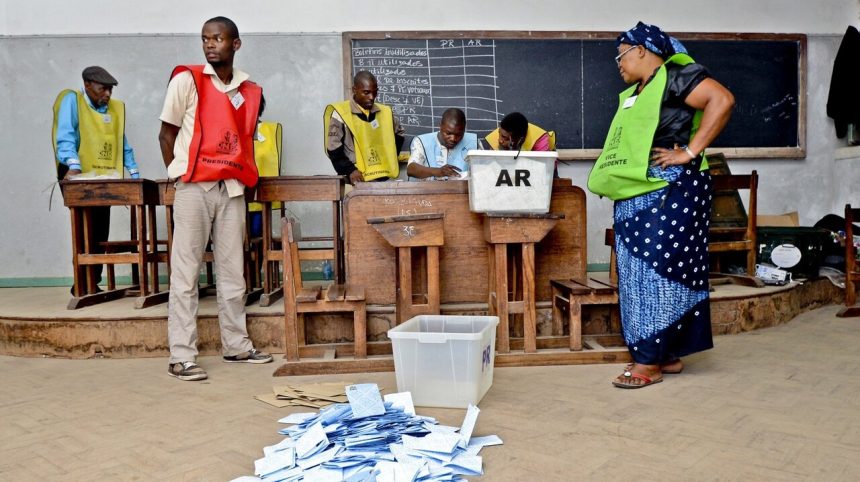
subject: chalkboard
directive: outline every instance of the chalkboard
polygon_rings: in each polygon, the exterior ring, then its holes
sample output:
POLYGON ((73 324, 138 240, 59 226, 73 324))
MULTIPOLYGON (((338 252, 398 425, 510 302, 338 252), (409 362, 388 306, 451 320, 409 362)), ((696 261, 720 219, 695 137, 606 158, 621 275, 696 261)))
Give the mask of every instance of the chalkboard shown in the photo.
MULTIPOLYGON (((495 128, 507 112, 522 111, 530 121, 556 133, 560 158, 595 158, 599 153, 617 104, 618 93, 626 88, 613 59, 616 54, 613 32, 348 32, 344 34, 345 85, 350 87, 352 75, 359 70, 369 70, 378 77, 380 93, 377 101, 391 106, 410 137, 436 129, 442 112, 449 107, 460 107, 466 112, 469 130, 482 136, 495 128)), ((714 142, 710 151, 720 150, 731 158, 805 157, 805 94, 806 36, 785 34, 697 34, 679 37, 697 62, 707 67, 714 78, 730 89, 736 97, 736 106, 729 124, 714 142)))

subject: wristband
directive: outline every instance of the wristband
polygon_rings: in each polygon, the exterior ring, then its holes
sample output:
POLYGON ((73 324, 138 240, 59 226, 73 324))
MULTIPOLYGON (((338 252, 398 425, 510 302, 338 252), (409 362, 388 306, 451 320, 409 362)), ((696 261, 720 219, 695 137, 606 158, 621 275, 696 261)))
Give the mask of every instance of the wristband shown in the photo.
POLYGON ((686 146, 685 145, 684 150, 687 154, 691 156, 691 159, 695 159, 698 156, 692 152, 688 146, 686 146))

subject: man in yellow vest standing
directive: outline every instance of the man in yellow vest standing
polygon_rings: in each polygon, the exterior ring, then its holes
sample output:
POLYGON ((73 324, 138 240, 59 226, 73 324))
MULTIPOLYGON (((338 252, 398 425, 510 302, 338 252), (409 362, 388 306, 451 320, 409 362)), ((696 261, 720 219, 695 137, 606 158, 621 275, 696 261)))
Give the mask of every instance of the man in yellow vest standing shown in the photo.
POLYGON ((255 349, 248 335, 246 323, 243 238, 245 231, 245 188, 257 185, 258 173, 254 158, 253 139, 262 101, 262 88, 250 81, 248 74, 233 67, 234 56, 241 46, 238 28, 231 19, 215 16, 202 27, 202 48, 207 61, 206 65, 180 65, 173 70, 160 117, 162 122, 159 139, 163 159, 170 179, 177 179, 174 206, 174 233, 171 260, 170 294, 168 310, 169 376, 188 381, 207 379, 207 374, 196 362, 198 351, 197 344, 198 284, 204 249, 211 236, 214 246, 217 298, 223 361, 230 363, 269 363, 273 357, 255 349))
POLYGON ((337 174, 347 176, 351 184, 361 181, 381 181, 397 178, 399 174, 398 153, 404 141, 404 131, 388 106, 374 102, 378 95, 377 79, 369 71, 360 71, 354 76, 352 89, 353 95, 352 99, 328 105, 324 111, 325 149, 337 174))
MULTIPOLYGON (((53 141, 58 179, 69 179, 82 174, 87 175, 121 178, 126 168, 133 179, 138 179, 139 173, 133 150, 125 137, 125 106, 121 101, 111 98, 114 86, 118 85, 118 81, 102 67, 93 66, 83 69, 82 76, 84 85, 82 90, 65 89, 58 96, 54 104, 53 141)), ((100 254, 104 252, 103 243, 108 240, 110 219, 110 207, 95 207, 91 209, 94 246, 91 252, 100 254)), ((101 281, 102 265, 96 269, 97 283, 101 281)))

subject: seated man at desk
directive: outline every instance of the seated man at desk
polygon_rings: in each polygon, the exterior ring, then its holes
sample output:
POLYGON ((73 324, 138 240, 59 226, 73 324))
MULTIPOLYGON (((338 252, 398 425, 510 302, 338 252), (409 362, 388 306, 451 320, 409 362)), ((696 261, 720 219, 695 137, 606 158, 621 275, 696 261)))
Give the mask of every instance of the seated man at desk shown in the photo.
MULTIPOLYGON (((64 89, 54 102, 53 141, 58 179, 68 179, 83 173, 121 178, 125 167, 133 179, 138 179, 139 173, 133 151, 125 135, 125 103, 111 97, 113 88, 119 82, 102 67, 90 66, 82 71, 83 88, 79 90, 64 89)), ((109 239, 110 207, 91 207, 92 233, 95 244, 91 249, 91 253, 104 254, 104 243, 109 239)), ((103 265, 96 267, 96 283, 100 282, 103 265)))
POLYGON ((377 80, 369 71, 360 71, 354 76, 352 89, 353 95, 351 99, 326 106, 324 114, 324 126, 326 138, 325 149, 338 175, 346 176, 351 184, 361 181, 383 181, 397 178, 399 174, 398 153, 404 140, 404 130, 394 116, 390 107, 374 102, 378 94, 377 80))
POLYGON ((466 120, 465 113, 459 108, 450 108, 443 112, 438 131, 416 136, 411 143, 411 152, 407 169, 410 180, 426 179, 459 178, 469 170, 465 158, 469 149, 478 149, 478 142, 477 135, 473 133, 466 133, 466 120))
POLYGON ((529 122, 525 116, 517 111, 505 116, 500 122, 498 128, 491 132, 485 137, 485 141, 490 148, 494 150, 552 151, 555 147, 555 132, 547 131, 529 122))

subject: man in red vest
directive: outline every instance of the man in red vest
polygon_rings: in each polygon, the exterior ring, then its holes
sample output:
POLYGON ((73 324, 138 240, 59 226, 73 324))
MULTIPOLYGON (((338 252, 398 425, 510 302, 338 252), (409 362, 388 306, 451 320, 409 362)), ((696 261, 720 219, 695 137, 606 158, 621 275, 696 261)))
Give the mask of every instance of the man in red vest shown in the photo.
POLYGON ((253 149, 253 139, 262 97, 262 89, 250 80, 248 74, 232 67, 234 56, 241 46, 238 29, 232 20, 216 16, 205 23, 202 30, 203 49, 207 65, 183 65, 176 67, 172 73, 160 119, 162 123, 159 140, 169 179, 177 179, 174 207, 174 223, 168 315, 168 336, 170 348, 169 375, 184 380, 201 380, 207 378, 206 372, 196 364, 197 344, 198 281, 204 249, 211 236, 214 246, 217 296, 223 358, 224 362, 269 363, 273 357, 254 349, 247 332, 244 299, 245 292, 243 242, 245 227, 245 189, 255 187, 258 178, 253 149))

